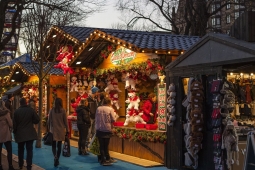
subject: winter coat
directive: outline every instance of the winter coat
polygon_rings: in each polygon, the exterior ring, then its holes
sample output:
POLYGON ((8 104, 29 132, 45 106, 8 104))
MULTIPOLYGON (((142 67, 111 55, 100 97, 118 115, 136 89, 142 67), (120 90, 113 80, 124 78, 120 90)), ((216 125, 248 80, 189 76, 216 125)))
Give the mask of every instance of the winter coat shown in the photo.
POLYGON ((13 124, 13 131, 15 139, 16 142, 18 143, 31 140, 35 140, 37 139, 37 135, 36 131, 34 127, 34 124, 38 124, 40 120, 39 115, 35 112, 36 111, 27 105, 22 105, 24 106, 20 106, 14 113, 13 124))
MULTIPOLYGON (((149 99, 145 101, 142 107, 143 113, 142 117, 145 122, 148 122, 149 121, 151 116, 150 115, 152 108, 153 104, 152 106, 152 101, 149 99)), ((158 108, 157 107, 158 107, 156 103, 156 112, 156 113, 153 113, 154 115, 154 122, 156 121, 157 115, 157 114, 156 115, 158 108)))
POLYGON ((8 141, 11 141, 12 139, 11 132, 12 127, 13 129, 13 124, 11 118, 10 113, 8 109, 0 109, 0 143, 4 143, 8 141))
POLYGON ((52 108, 49 114, 47 124, 48 122, 48 128, 53 135, 53 140, 56 141, 64 141, 65 139, 65 132, 68 132, 68 128, 67 119, 66 113, 64 109, 61 109, 61 112, 57 113, 54 110, 54 108, 52 108))
POLYGON ((115 113, 113 108, 109 106, 99 106, 96 111, 95 123, 95 127, 97 131, 106 132, 112 132, 112 123, 115 122, 118 117, 119 116, 115 113))
POLYGON ((10 100, 9 99, 5 101, 5 106, 10 112, 11 117, 13 120, 13 118, 14 114, 13 116, 14 112, 13 114, 14 110, 10 100))
POLYGON ((90 96, 88 96, 87 101, 88 99, 88 104, 90 111, 90 117, 91 119, 95 119, 95 117, 96 111, 98 107, 98 103, 97 99, 94 99, 90 96))
POLYGON ((85 106, 81 105, 82 106, 78 106, 76 109, 77 117, 77 124, 83 124, 87 126, 88 127, 92 126, 91 125, 90 115, 89 112, 89 108, 85 106))

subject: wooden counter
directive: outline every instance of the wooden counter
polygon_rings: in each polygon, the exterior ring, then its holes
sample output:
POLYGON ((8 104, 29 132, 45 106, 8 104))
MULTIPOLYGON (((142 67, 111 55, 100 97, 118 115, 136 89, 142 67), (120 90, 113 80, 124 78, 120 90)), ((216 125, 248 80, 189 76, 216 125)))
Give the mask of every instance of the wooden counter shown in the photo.
MULTIPOLYGON (((133 156, 161 163, 164 163, 164 156, 165 146, 163 143, 157 142, 149 142, 145 141, 139 142, 127 139, 121 138, 115 135, 110 139, 109 150, 112 151, 133 156)), ((155 132, 161 132, 159 131, 152 131, 155 132)), ((148 131, 146 130, 141 130, 144 131, 148 131)), ((132 129, 134 128, 129 128, 132 129)))

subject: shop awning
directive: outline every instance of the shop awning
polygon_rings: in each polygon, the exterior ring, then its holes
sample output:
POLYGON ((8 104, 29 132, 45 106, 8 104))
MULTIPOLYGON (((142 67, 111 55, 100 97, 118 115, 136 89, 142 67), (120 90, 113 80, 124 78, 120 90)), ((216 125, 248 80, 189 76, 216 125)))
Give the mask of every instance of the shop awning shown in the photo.
POLYGON ((1 65, 0 64, 0 69, 2 67, 11 66, 18 62, 25 62, 23 63, 31 62, 30 57, 30 55, 29 54, 25 54, 23 55, 22 55, 12 60, 1 65))
POLYGON ((14 94, 20 91, 21 89, 21 85, 18 85, 14 87, 4 93, 4 94, 8 95, 9 94, 14 94))
POLYGON ((194 66, 204 66, 202 67, 211 66, 217 66, 231 64, 236 63, 240 63, 255 62, 255 42, 248 42, 241 40, 236 39, 224 34, 210 33, 206 35, 182 55, 178 57, 175 61, 171 63, 166 67, 166 71, 169 70, 181 68, 186 68, 194 66))

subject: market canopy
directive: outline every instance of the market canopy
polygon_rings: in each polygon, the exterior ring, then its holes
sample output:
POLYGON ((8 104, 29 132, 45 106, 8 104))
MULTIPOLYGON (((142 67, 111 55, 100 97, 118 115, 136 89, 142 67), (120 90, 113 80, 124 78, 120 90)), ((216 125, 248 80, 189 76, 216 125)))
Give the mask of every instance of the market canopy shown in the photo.
POLYGON ((20 85, 18 85, 14 87, 4 93, 4 94, 8 95, 9 94, 14 94, 20 91, 22 86, 20 85))
POLYGON ((18 62, 23 62, 23 63, 27 62, 31 62, 30 55, 29 54, 25 54, 23 55, 22 55, 10 61, 0 65, 0 69, 1 68, 8 66, 11 66, 18 62))
POLYGON ((195 73, 194 66, 200 66, 206 69, 206 66, 210 67, 224 65, 231 65, 235 67, 238 66, 232 64, 255 62, 255 43, 236 39, 224 34, 210 33, 206 35, 196 43, 187 51, 182 55, 178 57, 175 61, 166 66, 166 71, 169 70, 174 71, 175 69, 177 73, 181 69, 192 69, 195 73))
POLYGON ((74 45, 74 57, 70 63, 70 67, 78 67, 74 61, 80 61, 79 67, 80 66, 95 68, 98 66, 100 55, 106 55, 110 53, 111 49, 119 45, 138 53, 149 53, 162 54, 174 56, 179 56, 182 52, 186 50, 201 38, 194 36, 176 35, 166 32, 157 32, 137 31, 125 30, 109 29, 99 28, 83 27, 67 26, 59 27, 53 26, 49 32, 50 36, 59 35, 64 36, 70 40, 74 45))

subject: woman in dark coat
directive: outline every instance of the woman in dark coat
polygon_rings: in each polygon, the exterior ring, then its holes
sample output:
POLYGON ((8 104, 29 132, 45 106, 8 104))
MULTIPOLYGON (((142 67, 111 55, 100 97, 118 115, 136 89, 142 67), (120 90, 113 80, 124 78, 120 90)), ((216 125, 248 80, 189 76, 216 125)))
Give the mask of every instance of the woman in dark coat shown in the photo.
MULTIPOLYGON (((11 130, 9 129, 13 128, 13 124, 11 119, 10 112, 5 106, 5 104, 1 99, 0 101, 0 137, 0 153, 3 153, 2 152, 2 148, 3 144, 4 144, 7 151, 7 157, 9 166, 9 170, 14 170, 12 163, 12 141, 11 130)), ((1 154, 0 155, 0 170, 3 170, 3 168, 1 164, 1 154)))
POLYGON ((59 165, 59 158, 61 153, 62 141, 66 140, 65 139, 65 136, 69 134, 68 129, 67 118, 65 110, 63 109, 62 100, 61 98, 56 98, 54 103, 54 107, 50 110, 48 121, 48 128, 49 130, 53 135, 52 151, 54 156, 54 165, 55 167, 59 165), (56 149, 57 146, 57 151, 56 149))
POLYGON ((148 124, 154 124, 156 120, 157 116, 157 109, 158 111, 157 106, 158 108, 157 103, 157 99, 155 93, 150 93, 148 96, 148 100, 145 101, 142 107, 143 113, 142 117, 144 121, 148 124))
POLYGON ((86 141, 88 135, 88 131, 91 125, 90 114, 89 116, 88 100, 86 99, 81 99, 79 106, 76 108, 77 118, 77 125, 79 132, 78 149, 79 152, 77 153, 80 155, 86 155, 90 154, 86 151, 85 147, 86 141))

